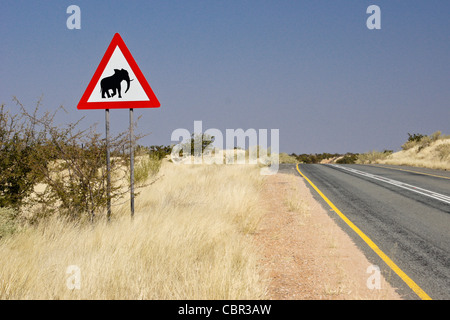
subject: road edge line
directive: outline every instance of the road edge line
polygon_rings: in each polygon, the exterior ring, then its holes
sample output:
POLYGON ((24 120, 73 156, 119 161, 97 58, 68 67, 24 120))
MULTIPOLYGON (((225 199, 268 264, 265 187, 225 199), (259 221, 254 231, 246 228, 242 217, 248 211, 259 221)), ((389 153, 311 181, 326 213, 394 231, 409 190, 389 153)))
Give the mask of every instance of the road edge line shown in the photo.
POLYGON ((430 296, 422 289, 393 262, 372 240, 367 236, 342 213, 313 183, 300 171, 298 164, 297 163, 296 168, 299 173, 318 193, 325 201, 339 216, 352 230, 356 232, 369 247, 391 268, 422 300, 432 300, 430 296))

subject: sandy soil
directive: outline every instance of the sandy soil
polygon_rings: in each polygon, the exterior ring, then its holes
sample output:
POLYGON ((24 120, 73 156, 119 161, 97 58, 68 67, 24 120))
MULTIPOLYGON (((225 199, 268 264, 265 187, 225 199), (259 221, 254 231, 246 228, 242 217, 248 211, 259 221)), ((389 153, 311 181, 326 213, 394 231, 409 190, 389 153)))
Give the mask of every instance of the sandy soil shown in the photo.
POLYGON ((267 209, 256 237, 256 241, 261 247, 263 258, 262 264, 270 279, 269 292, 269 299, 284 300, 294 299, 303 300, 395 300, 401 298, 381 275, 380 288, 369 289, 367 283, 372 284, 374 272, 367 269, 372 265, 345 232, 341 230, 325 211, 320 204, 315 201, 301 177, 280 173, 268 177, 264 187, 264 203, 267 209), (294 195, 297 200, 293 200, 289 195, 294 195))

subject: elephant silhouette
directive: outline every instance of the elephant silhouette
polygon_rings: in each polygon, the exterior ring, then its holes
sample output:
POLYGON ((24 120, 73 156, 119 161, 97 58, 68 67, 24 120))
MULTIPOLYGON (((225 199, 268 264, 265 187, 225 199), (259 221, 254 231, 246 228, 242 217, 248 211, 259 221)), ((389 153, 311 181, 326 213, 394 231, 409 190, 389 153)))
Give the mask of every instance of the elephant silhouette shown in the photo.
POLYGON ((123 69, 119 70, 120 69, 114 69, 114 75, 103 78, 100 83, 101 89, 102 98, 106 98, 106 96, 109 98, 114 97, 118 92, 118 97, 122 99, 121 90, 121 82, 126 80, 127 86, 125 93, 129 90, 131 81, 129 77, 128 71, 123 69), (112 90, 112 94, 110 94, 110 90, 112 90))

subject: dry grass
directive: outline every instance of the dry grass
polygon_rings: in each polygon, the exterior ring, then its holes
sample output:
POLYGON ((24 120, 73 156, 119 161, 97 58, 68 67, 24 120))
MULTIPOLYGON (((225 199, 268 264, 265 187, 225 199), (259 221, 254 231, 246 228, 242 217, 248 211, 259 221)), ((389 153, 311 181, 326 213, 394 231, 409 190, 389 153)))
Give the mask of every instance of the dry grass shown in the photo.
POLYGON ((387 158, 391 153, 387 152, 381 152, 374 150, 372 151, 358 155, 358 157, 356 161, 357 164, 367 164, 378 163, 383 160, 387 158))
POLYGON ((286 153, 280 153, 279 156, 279 163, 295 164, 299 162, 298 161, 295 157, 291 156, 286 153))
POLYGON ((397 152, 384 159, 376 161, 376 163, 384 164, 401 165, 421 167, 444 170, 450 170, 450 138, 446 138, 444 139, 438 139, 434 141, 428 141, 427 144, 417 145, 408 149, 397 152))
POLYGON ((113 207, 113 219, 109 224, 100 221, 93 225, 85 224, 76 225, 60 218, 54 218, 0 241, 0 299, 260 299, 266 296, 266 285, 258 265, 258 255, 250 236, 255 230, 261 215, 259 195, 263 177, 259 173, 259 167, 247 165, 176 165, 164 162, 160 173, 162 177, 155 183, 140 190, 140 194, 136 199, 134 220, 129 219, 129 203, 113 207), (80 273, 80 289, 69 289, 67 284, 75 274, 66 273, 68 266, 78 266, 80 273))
POLYGON ((439 131, 436 132, 428 136, 423 136, 417 140, 409 140, 402 145, 402 150, 398 152, 392 153, 388 151, 381 152, 375 151, 368 152, 363 154, 359 154, 356 163, 363 164, 370 164, 374 163, 379 164, 385 164, 411 166, 445 170, 450 170, 450 135, 444 135, 439 131))

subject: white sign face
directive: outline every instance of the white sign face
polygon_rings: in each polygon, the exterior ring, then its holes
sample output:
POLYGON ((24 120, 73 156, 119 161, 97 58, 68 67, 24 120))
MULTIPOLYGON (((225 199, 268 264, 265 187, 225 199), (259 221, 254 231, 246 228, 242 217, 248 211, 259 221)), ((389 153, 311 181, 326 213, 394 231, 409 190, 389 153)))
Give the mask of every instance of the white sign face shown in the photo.
POLYGON ((88 103, 93 102, 108 102, 131 101, 148 101, 150 100, 143 88, 137 79, 132 69, 118 46, 117 45, 111 57, 87 101, 88 103))

